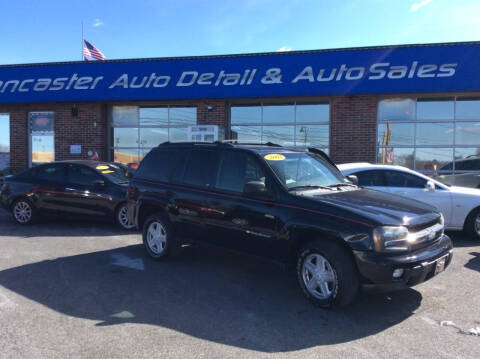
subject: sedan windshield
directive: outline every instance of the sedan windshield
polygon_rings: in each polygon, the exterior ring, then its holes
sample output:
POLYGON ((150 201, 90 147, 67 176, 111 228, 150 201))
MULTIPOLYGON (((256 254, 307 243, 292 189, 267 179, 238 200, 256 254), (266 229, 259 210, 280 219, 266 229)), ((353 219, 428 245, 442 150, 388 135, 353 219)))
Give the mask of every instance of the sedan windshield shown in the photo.
POLYGON ((291 190, 298 189, 325 188, 329 189, 335 186, 352 185, 337 169, 321 157, 315 154, 298 152, 286 152, 282 153, 268 154, 263 156, 266 161, 270 166, 287 189, 291 190))
POLYGON ((124 183, 128 183, 129 182, 129 178, 126 171, 118 166, 111 164, 101 164, 95 167, 96 172, 97 171, 101 174, 106 177, 111 181, 118 184, 124 183))

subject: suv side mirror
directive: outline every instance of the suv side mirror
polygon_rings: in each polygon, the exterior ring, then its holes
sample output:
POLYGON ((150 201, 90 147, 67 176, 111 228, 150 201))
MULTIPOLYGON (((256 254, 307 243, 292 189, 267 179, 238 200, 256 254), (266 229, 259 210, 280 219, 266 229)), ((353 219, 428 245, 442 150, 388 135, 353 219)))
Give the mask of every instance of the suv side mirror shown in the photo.
POLYGON ((355 175, 348 175, 346 178, 351 182, 356 185, 358 186, 358 177, 355 175))
POLYGON ((105 181, 103 180, 95 180, 92 182, 92 186, 98 187, 102 187, 105 186, 105 181))
POLYGON ((264 183, 260 181, 250 181, 245 184, 243 188, 243 193, 247 195, 254 196, 264 196, 268 193, 266 188, 265 183, 264 183))
POLYGON ((431 192, 435 191, 435 183, 432 181, 427 181, 426 186, 425 184, 425 189, 427 192, 431 192))

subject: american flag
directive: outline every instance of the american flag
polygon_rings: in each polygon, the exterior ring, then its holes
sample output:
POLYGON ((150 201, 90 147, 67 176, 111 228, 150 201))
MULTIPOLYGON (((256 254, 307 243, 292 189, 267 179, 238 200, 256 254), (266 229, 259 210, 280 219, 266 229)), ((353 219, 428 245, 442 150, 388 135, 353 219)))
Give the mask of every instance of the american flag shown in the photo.
POLYGON ((88 57, 90 57, 97 60, 104 60, 107 58, 98 49, 86 40, 84 38, 83 54, 84 60, 88 61, 88 57))

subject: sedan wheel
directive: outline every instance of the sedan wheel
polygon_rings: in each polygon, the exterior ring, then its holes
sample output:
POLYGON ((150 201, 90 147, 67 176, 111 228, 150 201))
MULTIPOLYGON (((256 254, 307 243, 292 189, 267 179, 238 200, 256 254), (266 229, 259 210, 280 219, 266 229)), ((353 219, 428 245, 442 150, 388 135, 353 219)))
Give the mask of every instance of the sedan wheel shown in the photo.
POLYGON ((18 200, 14 205, 12 210, 13 214, 14 217, 17 222, 21 224, 27 224, 31 222, 33 214, 33 210, 30 204, 27 200, 18 200))
POLYGON ((160 255, 162 254, 166 247, 167 241, 167 234, 165 229, 160 222, 155 221, 150 223, 147 233, 147 242, 149 247, 155 254, 160 255))
POLYGON ((127 205, 125 204, 119 208, 117 215, 117 220, 121 227, 128 230, 133 228, 134 226, 134 224, 133 223, 129 221, 127 211, 127 205))
POLYGON ((475 219, 475 230, 477 234, 477 236, 480 236, 480 215, 479 213, 475 219))
POLYGON ((303 262, 302 271, 302 277, 306 288, 311 295, 321 300, 330 298, 335 291, 337 284, 337 280, 336 275, 327 259, 318 253, 314 253, 307 256, 303 262))

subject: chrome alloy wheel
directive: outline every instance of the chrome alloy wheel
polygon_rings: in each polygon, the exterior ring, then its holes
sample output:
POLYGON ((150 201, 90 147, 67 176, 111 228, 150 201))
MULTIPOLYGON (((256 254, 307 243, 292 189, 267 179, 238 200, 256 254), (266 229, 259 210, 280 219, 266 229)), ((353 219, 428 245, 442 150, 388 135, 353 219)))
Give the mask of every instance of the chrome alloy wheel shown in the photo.
POLYGON ((17 202, 14 207, 13 212, 15 219, 20 223, 27 223, 31 220, 32 216, 32 209, 29 203, 25 201, 22 200, 17 202))
POLYGON ((163 253, 166 247, 167 243, 167 233, 164 227, 159 221, 154 221, 149 224, 146 237, 149 248, 154 254, 159 255, 163 253))
POLYGON ((475 219, 474 228, 477 234, 480 236, 480 213, 475 219))
POLYGON ((129 221, 127 213, 127 206, 125 205, 123 205, 118 212, 118 220, 121 226, 126 229, 132 229, 134 226, 134 224, 129 221))
POLYGON ((302 275, 303 281, 308 292, 317 299, 328 299, 337 288, 337 278, 335 273, 327 259, 318 253, 312 253, 306 257, 302 265, 302 275))

